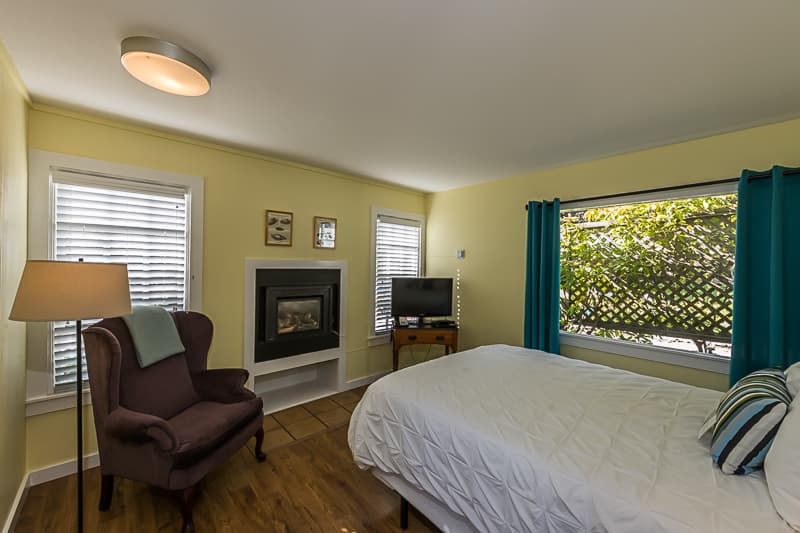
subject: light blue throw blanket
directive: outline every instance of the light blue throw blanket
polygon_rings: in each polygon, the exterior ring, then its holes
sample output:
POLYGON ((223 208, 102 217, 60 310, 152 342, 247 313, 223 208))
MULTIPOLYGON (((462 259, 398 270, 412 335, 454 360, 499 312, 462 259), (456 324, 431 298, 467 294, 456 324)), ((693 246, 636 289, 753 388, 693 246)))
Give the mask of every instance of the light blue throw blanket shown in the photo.
POLYGON ((154 306, 134 306, 131 314, 122 317, 126 324, 131 335, 140 367, 144 368, 154 364, 168 357, 185 351, 176 326, 171 315, 165 309, 154 306))

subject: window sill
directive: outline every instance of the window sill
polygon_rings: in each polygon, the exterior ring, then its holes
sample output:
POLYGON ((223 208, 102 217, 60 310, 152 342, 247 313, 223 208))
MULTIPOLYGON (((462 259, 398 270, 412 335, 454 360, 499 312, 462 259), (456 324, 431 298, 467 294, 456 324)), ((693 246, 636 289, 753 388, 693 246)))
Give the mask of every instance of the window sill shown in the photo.
MULTIPOLYGON (((26 399, 26 417, 30 417, 53 412, 71 409, 75 408, 76 402, 76 395, 74 391, 70 392, 56 393, 45 396, 30 398, 26 399)), ((91 405, 91 397, 89 389, 86 387, 83 391, 83 406, 91 405)))
POLYGON ((370 347, 377 346, 390 343, 391 341, 391 334, 387 333, 388 334, 374 335, 367 337, 367 346, 370 347))
POLYGON ((728 375, 730 363, 728 358, 684 351, 617 340, 560 331, 560 343, 564 345, 587 349, 679 366, 718 373, 728 375))

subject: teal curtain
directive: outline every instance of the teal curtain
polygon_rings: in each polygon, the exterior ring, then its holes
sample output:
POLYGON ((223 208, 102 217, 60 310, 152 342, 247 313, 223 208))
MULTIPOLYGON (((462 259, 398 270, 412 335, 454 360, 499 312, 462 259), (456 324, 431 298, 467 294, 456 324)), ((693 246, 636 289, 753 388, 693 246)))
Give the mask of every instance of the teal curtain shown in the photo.
POLYGON ((551 202, 528 202, 526 291, 525 292, 524 341, 525 347, 559 354, 559 343, 560 239, 559 225, 560 221, 560 202, 557 198, 551 202))
POLYGON ((800 227, 797 214, 800 203, 800 175, 797 170, 776 166, 767 172, 743 171, 739 185, 736 236, 736 259, 734 279, 734 299, 730 380, 731 385, 751 371, 767 367, 786 367, 800 359, 800 227))

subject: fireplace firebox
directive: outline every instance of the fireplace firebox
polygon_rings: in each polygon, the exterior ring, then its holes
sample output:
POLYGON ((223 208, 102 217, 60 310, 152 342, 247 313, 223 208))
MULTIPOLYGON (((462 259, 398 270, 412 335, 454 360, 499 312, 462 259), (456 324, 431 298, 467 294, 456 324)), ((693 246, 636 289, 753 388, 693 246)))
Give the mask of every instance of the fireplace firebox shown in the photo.
POLYGON ((297 333, 304 331, 319 330, 321 326, 322 297, 313 297, 309 299, 303 298, 289 298, 279 299, 277 303, 277 321, 278 335, 297 333))
POLYGON ((338 347, 339 343, 339 326, 337 312, 339 305, 339 271, 324 269, 256 269, 256 278, 254 360, 260 362, 338 347))

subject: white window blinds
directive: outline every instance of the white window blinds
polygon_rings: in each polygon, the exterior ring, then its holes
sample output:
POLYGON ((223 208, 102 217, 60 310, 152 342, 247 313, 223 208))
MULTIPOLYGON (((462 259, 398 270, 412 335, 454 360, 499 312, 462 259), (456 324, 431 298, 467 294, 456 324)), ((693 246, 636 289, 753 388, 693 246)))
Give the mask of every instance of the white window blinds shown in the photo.
POLYGON ((393 277, 418 277, 421 273, 421 221, 398 218, 379 214, 376 221, 375 260, 375 304, 374 331, 376 335, 388 333, 392 328, 391 305, 391 281, 393 277))
MULTIPOLYGON (((128 268, 132 305, 157 305, 173 310, 183 309, 187 300, 188 250, 187 195, 184 189, 143 185, 125 180, 93 178, 85 183, 67 174, 54 176, 54 259, 65 261, 109 262, 126 263, 128 268)), ((53 377, 56 391, 76 381, 76 335, 74 322, 54 322, 52 339, 53 377)))

